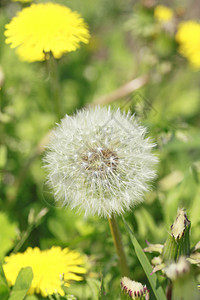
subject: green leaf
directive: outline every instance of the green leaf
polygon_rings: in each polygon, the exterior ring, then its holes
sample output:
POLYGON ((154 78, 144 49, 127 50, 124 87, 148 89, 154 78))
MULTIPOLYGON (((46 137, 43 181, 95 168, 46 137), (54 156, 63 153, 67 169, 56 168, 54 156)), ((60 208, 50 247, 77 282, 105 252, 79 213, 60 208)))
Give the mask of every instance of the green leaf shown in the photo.
POLYGON ((6 279, 5 276, 2 265, 0 262, 0 298, 1 300, 5 300, 8 299, 9 293, 9 287, 6 279))
POLYGON ((143 250, 136 239, 132 231, 126 222, 124 218, 123 219, 123 220, 126 226, 132 243, 136 253, 137 257, 140 262, 147 277, 152 289, 156 299, 159 300, 166 300, 166 297, 163 290, 161 286, 158 286, 158 280, 156 274, 151 274, 152 272, 152 267, 143 250))
POLYGON ((89 278, 87 279, 86 280, 89 286, 92 293, 92 298, 93 300, 97 300, 100 298, 98 297, 100 288, 100 284, 99 280, 93 278, 89 278))
POLYGON ((26 296, 25 300, 39 300, 39 298, 35 295, 30 295, 26 296))
POLYGON ((7 157, 7 149, 5 145, 0 145, 0 168, 3 169, 6 163, 7 157))
POLYGON ((18 275, 14 286, 11 293, 9 300, 23 300, 25 297, 31 285, 31 284, 33 277, 33 273, 31 267, 27 267, 21 269, 18 275))
POLYGON ((100 289, 99 296, 99 300, 106 300, 107 299, 105 290, 104 285, 103 276, 102 276, 100 289))
POLYGON ((0 252, 0 258, 3 258, 6 253, 13 247, 15 238, 16 238, 16 230, 17 224, 13 222, 11 223, 9 219, 5 213, 1 212, 0 213, 0 229, 1 227, 0 236, 0 245, 1 243, 0 252))

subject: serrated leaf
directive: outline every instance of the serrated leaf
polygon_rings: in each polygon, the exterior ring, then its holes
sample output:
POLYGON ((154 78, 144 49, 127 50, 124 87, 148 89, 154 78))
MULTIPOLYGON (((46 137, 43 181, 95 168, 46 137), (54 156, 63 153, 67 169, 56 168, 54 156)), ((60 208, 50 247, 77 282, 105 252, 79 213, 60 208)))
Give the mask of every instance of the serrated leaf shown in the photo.
POLYGON ((0 298, 1 300, 5 300, 8 299, 9 295, 9 287, 6 279, 5 276, 2 265, 0 262, 0 298))
POLYGON ((31 285, 31 284, 33 277, 33 273, 31 267, 27 267, 21 269, 18 275, 14 286, 12 290, 10 298, 7 300, 23 300, 25 297, 31 285))
POLYGON ((161 286, 158 285, 158 280, 156 274, 152 274, 152 267, 143 250, 136 239, 132 231, 124 219, 123 217, 123 220, 127 229, 128 232, 136 254, 138 259, 140 262, 141 266, 142 266, 145 273, 151 286, 151 287, 156 299, 159 300, 166 300, 166 297, 163 290, 161 286))

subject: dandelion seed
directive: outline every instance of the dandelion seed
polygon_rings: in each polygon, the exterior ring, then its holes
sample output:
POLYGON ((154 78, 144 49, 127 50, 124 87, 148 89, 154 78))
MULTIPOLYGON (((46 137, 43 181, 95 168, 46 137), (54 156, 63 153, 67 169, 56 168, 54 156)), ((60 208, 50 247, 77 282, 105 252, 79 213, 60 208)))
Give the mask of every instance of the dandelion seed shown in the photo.
POLYGON ((47 182, 54 194, 55 200, 64 203, 73 209, 75 208, 85 212, 85 215, 97 215, 106 217, 110 217, 114 214, 119 215, 130 209, 138 203, 143 201, 144 192, 148 191, 149 187, 149 181, 155 178, 156 173, 154 169, 158 159, 150 152, 155 145, 150 142, 149 138, 145 138, 146 129, 138 124, 134 117, 130 114, 121 113, 120 110, 112 112, 110 108, 103 108, 97 107, 79 111, 76 115, 71 117, 66 115, 54 131, 44 159, 44 163, 48 173, 47 182), (69 178, 66 185, 63 178, 69 178), (74 159, 74 153, 78 156, 74 159), (95 143, 93 137, 96 136, 95 143), (70 188, 69 186, 69 180, 71 183, 70 188))

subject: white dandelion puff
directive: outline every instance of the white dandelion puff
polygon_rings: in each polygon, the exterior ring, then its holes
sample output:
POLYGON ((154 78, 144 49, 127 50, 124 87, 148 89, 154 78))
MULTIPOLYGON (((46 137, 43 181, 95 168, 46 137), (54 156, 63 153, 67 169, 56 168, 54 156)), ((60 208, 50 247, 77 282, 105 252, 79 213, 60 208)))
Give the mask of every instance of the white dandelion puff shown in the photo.
POLYGON ((44 158, 44 163, 48 173, 47 182, 53 192, 56 201, 61 201, 62 204, 85 212, 85 215, 97 215, 106 217, 110 217, 114 214, 119 215, 132 208, 138 203, 143 201, 144 192, 148 191, 149 187, 149 182, 156 177, 155 166, 157 162, 157 157, 150 152, 155 145, 147 138, 145 138, 146 128, 140 126, 133 115, 123 113, 119 110, 113 111, 109 108, 96 107, 79 111, 76 115, 72 116, 65 115, 61 122, 53 132, 51 141, 47 148, 46 154, 44 158))

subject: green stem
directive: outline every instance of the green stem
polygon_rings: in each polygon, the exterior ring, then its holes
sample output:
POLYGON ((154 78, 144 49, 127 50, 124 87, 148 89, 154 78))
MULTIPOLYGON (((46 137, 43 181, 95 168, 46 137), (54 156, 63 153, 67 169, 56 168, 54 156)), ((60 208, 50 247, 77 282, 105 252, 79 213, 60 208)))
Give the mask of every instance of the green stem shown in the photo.
POLYGON ((168 282, 166 292, 166 296, 167 300, 171 300, 172 298, 172 284, 170 280, 168 280, 168 282))
POLYGON ((114 242, 115 247, 118 255, 121 271, 123 276, 130 276, 130 274, 126 258, 122 242, 122 240, 118 225, 116 220, 114 216, 110 217, 112 218, 108 218, 108 220, 111 232, 114 242))
POLYGON ((60 120, 62 115, 61 112, 61 108, 60 93, 59 76, 57 62, 54 57, 52 53, 50 53, 49 64, 49 65, 50 83, 53 96, 53 99, 55 110, 57 117, 58 121, 60 120))
POLYGON ((13 251, 11 252, 13 253, 17 253, 21 248, 25 242, 28 238, 33 229, 35 224, 30 224, 27 229, 24 233, 21 239, 15 247, 13 251))

